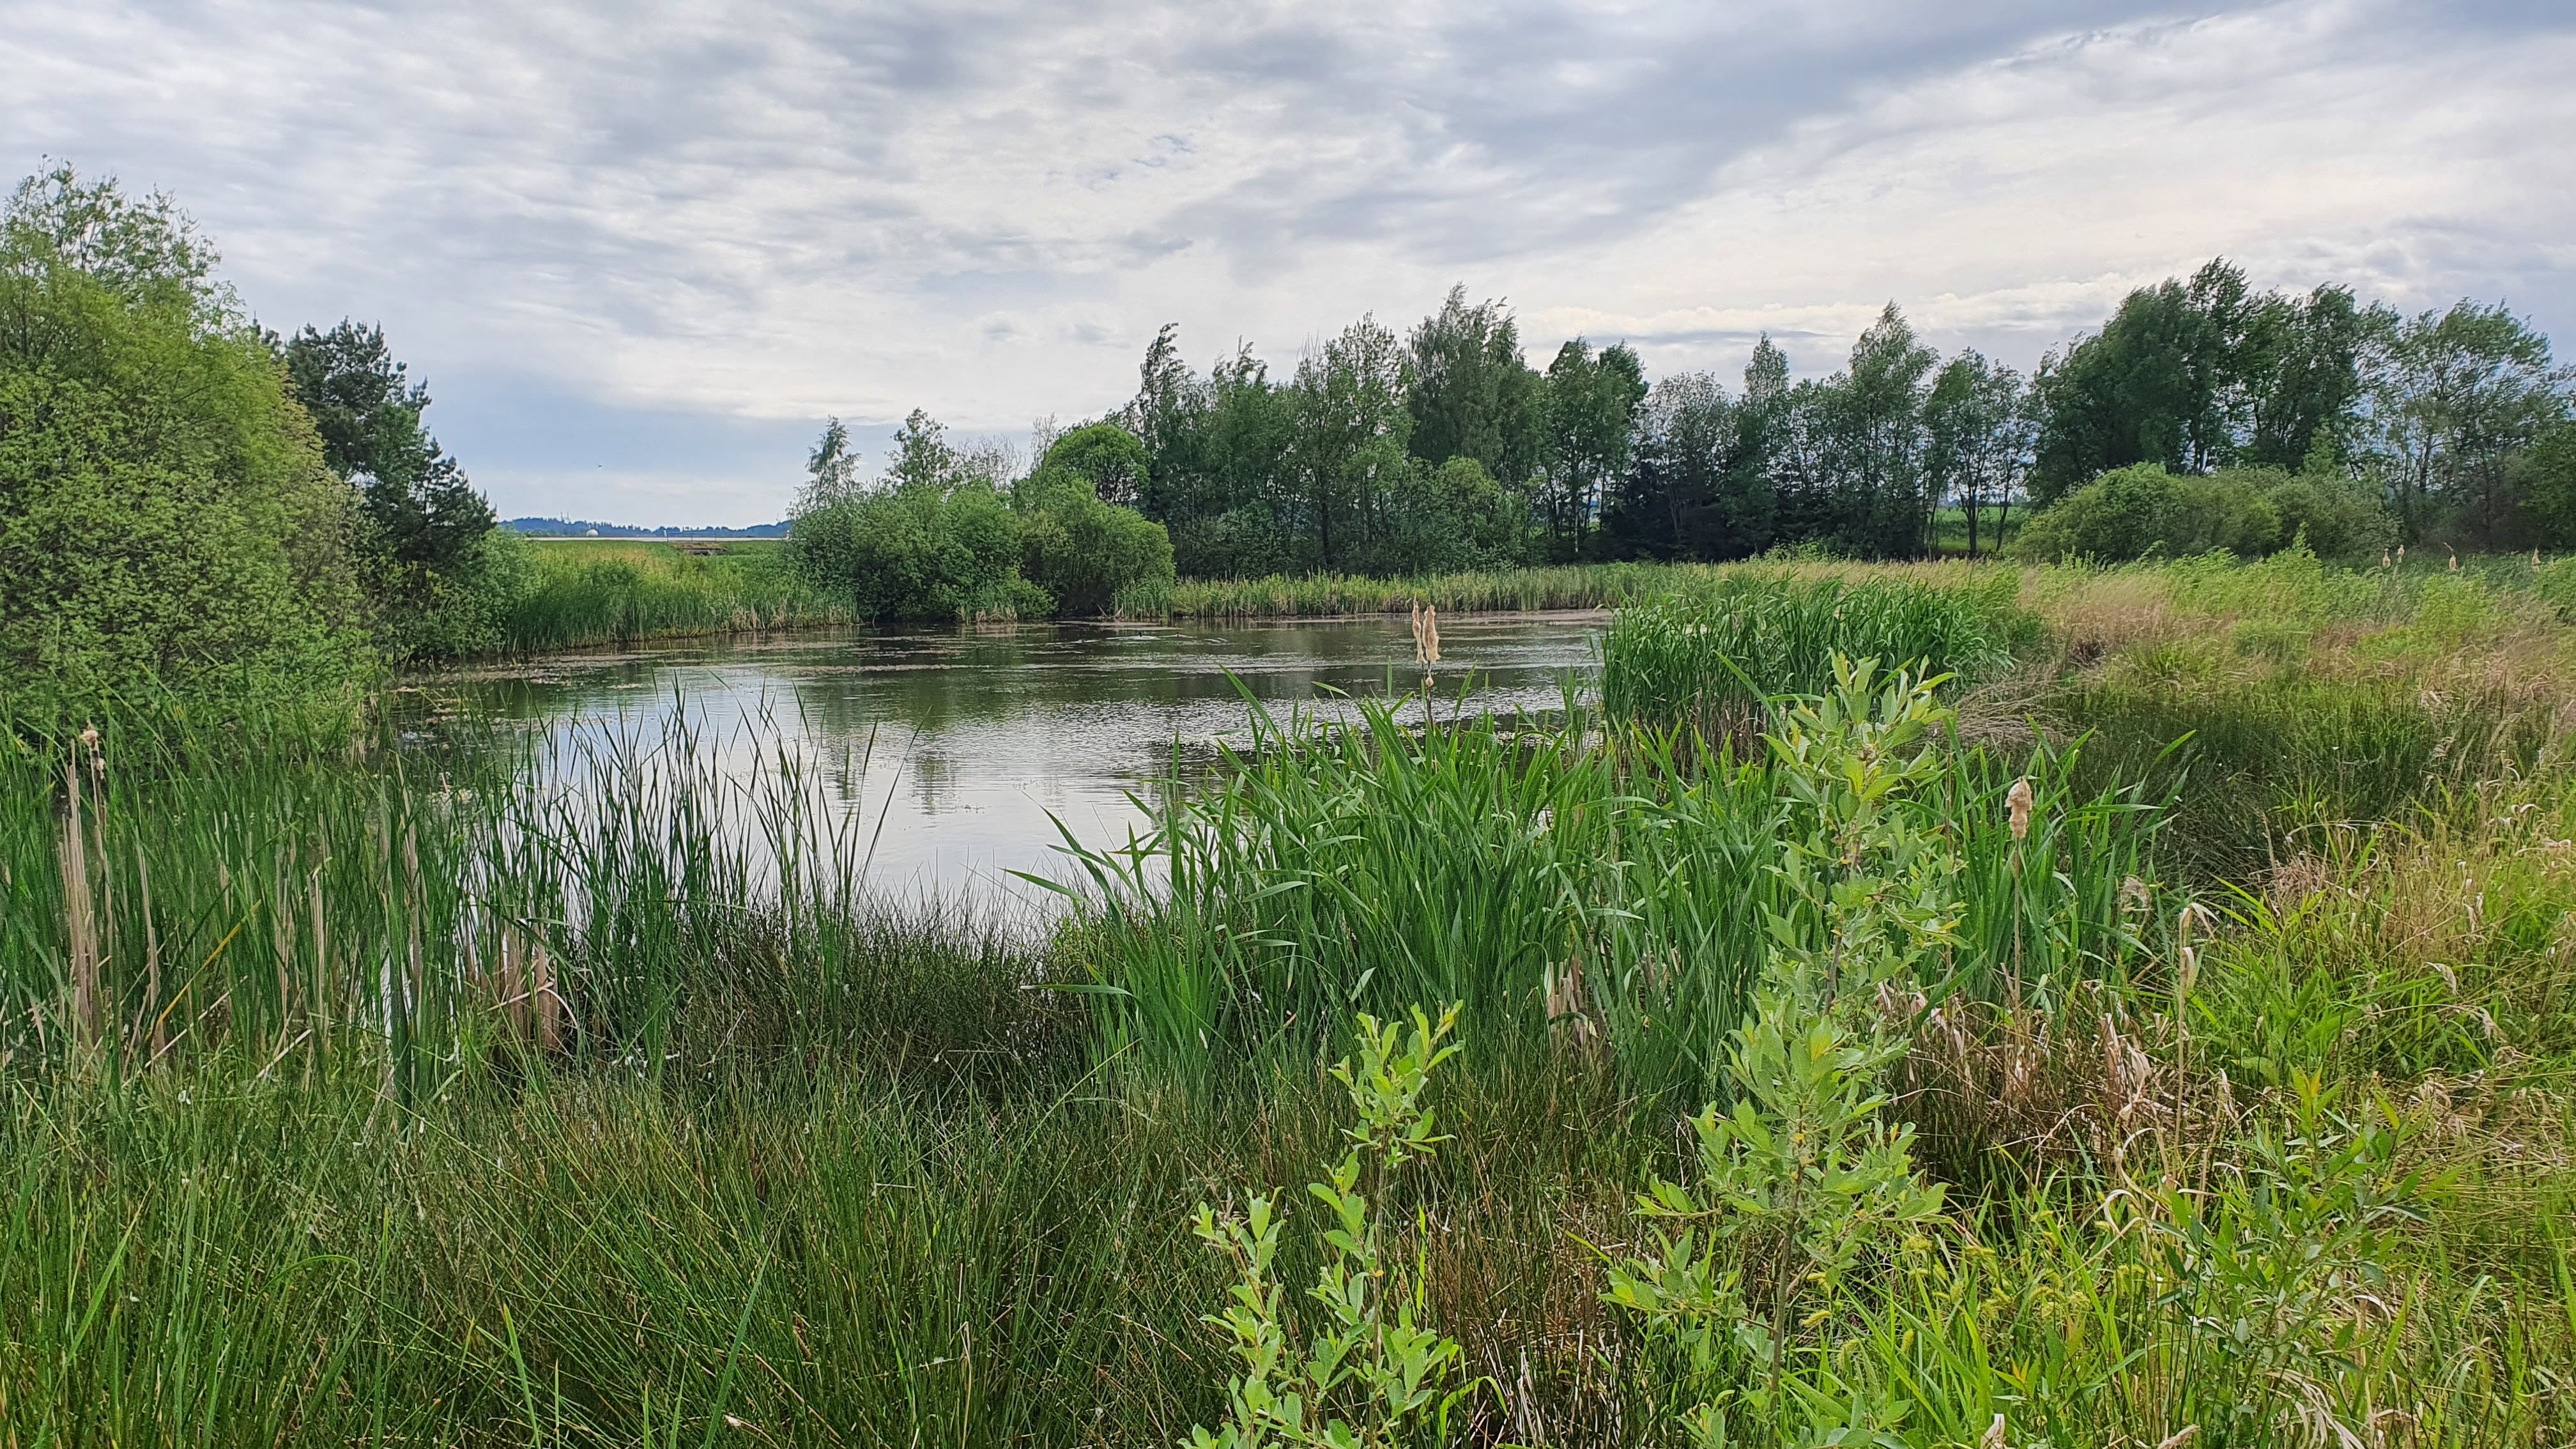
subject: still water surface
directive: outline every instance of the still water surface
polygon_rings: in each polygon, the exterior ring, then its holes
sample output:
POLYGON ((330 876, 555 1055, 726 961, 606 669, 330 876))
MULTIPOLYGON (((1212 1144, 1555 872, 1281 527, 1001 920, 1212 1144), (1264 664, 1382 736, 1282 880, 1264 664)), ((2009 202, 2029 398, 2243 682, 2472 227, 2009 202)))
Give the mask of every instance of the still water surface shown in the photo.
MULTIPOLYGON (((1423 677, 1403 618, 1225 625, 1056 624, 945 632, 824 631, 724 641, 692 641, 562 656, 441 682, 477 709, 553 731, 608 730, 651 741, 674 714, 683 714, 731 768, 753 769, 763 741, 773 753, 782 739, 807 758, 844 762, 819 774, 833 810, 857 813, 874 842, 868 878, 880 893, 1000 902, 1026 899, 1032 890, 1009 872, 1068 877, 1055 820, 1089 846, 1118 845, 1142 822, 1129 794, 1151 799, 1181 757, 1206 760, 1212 739, 1241 740, 1250 715, 1245 692, 1282 718, 1292 709, 1348 710, 1347 697, 1417 694, 1423 677)), ((1445 621, 1435 688, 1443 716, 1462 698, 1469 711, 1552 707, 1590 674, 1602 614, 1498 615, 1445 621)))

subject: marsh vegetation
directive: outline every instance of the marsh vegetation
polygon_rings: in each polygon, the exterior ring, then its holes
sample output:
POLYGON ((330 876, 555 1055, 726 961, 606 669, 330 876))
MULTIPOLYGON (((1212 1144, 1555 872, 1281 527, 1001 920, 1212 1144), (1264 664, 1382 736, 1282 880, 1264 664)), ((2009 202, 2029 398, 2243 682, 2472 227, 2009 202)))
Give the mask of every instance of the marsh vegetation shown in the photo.
MULTIPOLYGON (((666 1441, 737 1421, 778 1442, 1165 1442, 1246 1420, 1242 1334, 1377 1333, 1410 1316, 1424 1401, 1390 1441, 1651 1442, 1719 1423, 1738 1442, 1807 1442, 1839 1425, 1905 1443, 2320 1443, 2552 1444, 2569 1432, 2568 1081, 2576 1040, 2565 962, 2576 889, 2563 719, 2572 662, 2556 570, 2341 572, 2294 553, 2260 565, 1757 570, 1616 620, 1604 645, 1608 698, 1554 724, 1267 721, 1235 767, 1168 794, 1133 840, 1075 842, 1076 878, 1050 931, 1007 931, 963 902, 894 916, 862 887, 865 819, 827 808, 797 750, 719 768, 696 740, 494 736, 464 722, 381 747, 122 732, 12 755, 0 804, 10 1235, 0 1259, 0 1391, 22 1440, 666 1441), (1418 1088, 1438 1149, 1341 1179, 1352 1092, 1327 1069, 1354 1054, 1353 1012, 1401 1022, 1458 1003, 1449 1057, 1418 1088), (1208 1326, 1252 1252, 1227 1225, 1271 1235, 1265 1329, 1208 1326), (1310 1196, 1277 1197, 1256 1229, 1245 1194, 1312 1181, 1362 1196, 1361 1235, 1336 1248, 1310 1196), (1815 669, 1803 630, 1847 659, 1914 650, 1952 677, 1815 669), (1368 1295, 1337 1318, 1301 1286, 1365 1249, 1368 1295)), ((1303 1368, 1316 1413, 1369 1424, 1375 1389, 1303 1368)))
POLYGON ((281 337, 252 323, 182 214, 59 169, 18 189, 0 243, 0 1444, 1505 1444, 2536 1447, 2576 1440, 2576 980, 2576 564, 2518 550, 2576 539, 2566 379, 2523 321, 2475 303, 2405 319, 2338 289, 2261 295, 2225 263, 2139 293, 2026 381, 1972 353, 1938 359, 1891 306, 1832 377, 1796 382, 1765 340, 1738 391, 1575 338, 1534 370, 1506 310, 1456 295, 1404 338, 1364 318, 1276 382, 1247 350, 1197 374, 1158 336, 1132 406, 1012 456, 911 417, 874 478, 827 428, 785 542, 713 553, 514 539, 424 428, 427 390, 355 321, 281 337), (854 621, 941 630, 917 679, 1053 614, 1152 620, 1171 634, 1259 616, 1404 616, 1419 650, 1324 703, 1247 687, 1225 741, 1166 750, 1115 832, 1064 823, 1033 914, 976 893, 880 890, 872 750, 772 712, 718 735, 687 709, 529 720, 407 671, 480 655, 854 621), (1595 671, 1499 712, 1440 647, 1439 611, 1604 608, 1595 671))

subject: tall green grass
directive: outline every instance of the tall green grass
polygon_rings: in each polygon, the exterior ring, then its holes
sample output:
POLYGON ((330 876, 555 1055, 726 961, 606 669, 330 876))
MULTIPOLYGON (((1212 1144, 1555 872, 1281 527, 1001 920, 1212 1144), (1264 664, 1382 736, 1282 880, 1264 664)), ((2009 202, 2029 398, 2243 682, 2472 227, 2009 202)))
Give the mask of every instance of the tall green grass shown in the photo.
MULTIPOLYGON (((535 1067, 510 1082, 461 1080, 403 1106, 354 1079, 283 1085, 245 1059, 113 1086, 88 1080, 16 1087, 0 1106, 0 1437, 14 1443, 690 1444, 1170 1443, 1220 1411, 1202 1315, 1224 1292, 1219 1269, 1189 1236, 1181 1211, 1212 1182, 1302 1180, 1341 1155, 1334 1086, 1312 1070, 1262 1081, 1258 1097, 1227 1106, 1048 1065, 979 1088, 958 1051, 941 1063, 829 1050, 707 1080, 535 1067)), ((1424 1202, 1461 1231, 1430 1249, 1433 1289, 1463 1322, 1476 1372, 1511 1376, 1515 1410, 1543 1422, 1602 1433, 1620 1417, 1622 1390, 1586 1347, 1616 1339, 1559 1216, 1612 1220, 1645 1151, 1617 1099, 1579 1076, 1484 1077, 1442 1096, 1442 1121, 1464 1148, 1424 1184, 1424 1202)), ((1300 1234, 1282 1264, 1310 1273, 1317 1248, 1300 1234)))
MULTIPOLYGON (((1447 1145, 1410 1185, 1423 1213, 1393 1229, 1478 1376, 1466 1442, 1643 1443, 1662 1362, 1601 1296, 1600 1256, 1634 1241, 1633 1194, 1674 1165, 1676 1113, 1705 1101, 1776 905, 1780 780, 1754 742, 1582 708, 1520 725, 1369 706, 1348 723, 1259 718, 1242 753, 1170 795, 1124 849, 1074 845, 1090 884, 1050 940, 1004 932, 966 912, 893 916, 869 895, 871 821, 836 804, 870 760, 815 757, 781 731, 503 734, 449 721, 243 741, 117 718, 88 746, 0 743, 0 1444, 1168 1443, 1220 1414, 1222 1269, 1190 1239, 1182 1208, 1225 1188, 1309 1181, 1344 1150, 1332 1059, 1351 1010, 1465 999, 1464 1055, 1436 1094, 1447 1145), (541 946, 557 1012, 532 1001, 541 946)), ((2162 604, 2193 588, 2202 674, 2152 660, 2167 636, 2062 665, 2092 713, 2033 742, 1957 741, 1908 807, 1961 859, 1959 946, 1883 1009, 1991 1065, 1989 1076, 1924 1077, 1890 1110, 1916 1121, 2075 1120, 2074 1148, 1954 1173, 1953 1215, 1834 1305, 1835 1377, 1909 1405, 1887 1442, 2086 1445, 2558 1445, 2576 1438, 2576 1180, 2567 1171, 2575 795, 2560 752, 2436 735, 2392 764, 2363 763, 2383 709, 2447 722, 2556 695, 2530 680, 2434 706, 2407 694, 2438 649, 2549 638, 2512 585, 2444 576, 2395 601, 2335 597, 2286 691, 2195 761, 2177 805, 2133 767, 2284 657, 2240 646, 2239 618, 2286 620, 2313 597, 2273 576, 2136 575, 2162 604), (2290 853, 2227 872, 2240 892, 2151 869, 2157 850, 2266 749, 2289 758, 2258 810, 2290 853), (2333 831, 2295 830, 2294 787, 2350 769, 2333 831), (2224 909, 2187 970, 2169 933, 2185 888, 2224 909), (2190 708, 2150 713, 2155 670, 2182 674, 2190 708), (2009 795, 2028 780, 2030 828, 2014 833, 2009 795)), ((1326 1249, 1305 1215, 1285 1234, 1279 1276, 1304 1282, 1326 1249)))
MULTIPOLYGON (((459 1086, 404 1111, 355 1082, 296 1088, 206 1069, 142 1083, 13 1092, 0 1115, 0 1419, 19 1443, 469 1443, 1170 1443, 1221 1413, 1219 1357, 1198 1316, 1222 1301, 1222 1273, 1181 1220, 1212 1183, 1297 1183, 1341 1154, 1340 1123, 1320 1074, 1274 1077, 1229 1104, 1073 1075, 1040 1092, 993 1094, 900 1087, 836 1057, 815 1070, 678 1091, 629 1079, 535 1075, 509 1088, 459 1086)), ((2296 1447, 2389 1410, 2430 1425, 2415 1443, 2549 1446, 2569 1432, 2570 1309, 2542 1242, 2540 1272, 2445 1256, 2458 1228, 2400 1233, 2351 1296, 2271 1308, 2279 1268, 2333 1289, 2315 1261, 2279 1257, 2325 1237, 2330 1272, 2353 1271, 2331 1233, 2286 1231, 2219 1178, 2205 1220, 2228 1250, 2195 1252, 2174 1218, 2108 1232, 2090 1194, 2036 1189, 1967 1209, 1973 1232, 1906 1250, 1910 1265, 1846 1307, 1861 1348, 1835 1372, 1891 1385, 1914 1408, 1894 1442, 1930 1447, 1975 1442, 2003 1414, 2012 1441, 2105 1446, 2162 1442, 2191 1423, 2228 1425, 2227 1444, 2296 1447)), ((1497 1386, 1476 1402, 1468 1442, 1620 1443, 1645 1439, 1641 1385, 1665 1370, 1603 1306, 1585 1242, 1617 1243, 1639 1164, 1669 1149, 1570 1053, 1545 1075, 1499 1071, 1472 1052, 1437 1105, 1453 1142, 1417 1184, 1430 1232, 1397 1245, 1425 1253, 1433 1309, 1497 1386)), ((1282 1277, 1310 1274, 1320 1247, 1300 1217, 1283 1250, 1282 1277)), ((2560 1196, 2516 1200, 2533 1233, 2572 1204, 2560 1196)))
POLYGON ((658 545, 602 547, 581 543, 551 543, 532 546, 537 568, 533 586, 514 603, 503 624, 505 647, 512 652, 537 652, 665 638, 851 623, 848 604, 823 598, 795 574, 776 549, 744 550, 701 556, 658 545))
MULTIPOLYGON (((870 767, 865 750, 821 758, 767 723, 743 739, 710 739, 683 709, 650 732, 608 723, 524 739, 468 725, 405 740, 390 721, 352 744, 241 757, 139 721, 114 723, 94 743, 0 759, 0 869, 12 906, 0 923, 0 1074, 47 1071, 93 1057, 118 1074, 225 1050, 257 1054, 271 1073, 301 1079, 345 1065, 412 1096, 455 1069, 535 1044, 586 1059, 667 1063, 675 1036, 772 1049, 812 1046, 844 1033, 917 1033, 936 1050, 944 1020, 928 1004, 967 998, 1036 969, 989 928, 974 927, 993 970, 955 978, 907 946, 974 923, 889 919, 866 892, 873 822, 834 803, 870 767)), ((957 1031, 1015 1030, 1013 1014, 973 1010, 947 1016, 957 1031)))
MULTIPOLYGON (((1559 727, 1514 732, 1491 718, 1408 729, 1387 704, 1367 702, 1351 727, 1257 716, 1248 748, 1198 792, 1172 792, 1152 828, 1114 851, 1067 842, 1095 887, 1074 942, 1100 986, 1113 1051, 1136 1047, 1193 1063, 1290 1044, 1302 1052, 1353 1008, 1384 1012, 1417 1000, 1466 1001, 1487 1036, 1537 1050, 1568 1036, 1616 1057, 1633 1087, 1649 1093, 1715 1091, 1725 1046, 1767 952, 1768 913, 1783 908, 1776 841, 1787 805, 1767 758, 1685 735, 1607 725, 1579 711, 1559 727)), ((2131 791, 2074 791, 2079 752, 2043 748, 2016 760, 1974 749, 1955 752, 1925 804, 1956 837, 1976 890, 1957 954, 1926 988, 1989 999, 2123 977, 2143 950, 2142 875, 2155 812, 2131 791), (2015 839, 2004 797, 2023 777, 2034 784, 2037 828, 2015 839)))
POLYGON ((2478 783, 2539 768, 2557 736, 2556 709, 2495 688, 2432 690, 2401 675, 2345 680, 2317 677, 2297 668, 2246 670, 2202 648, 2163 646, 2123 660, 2117 667, 2060 686, 2041 705, 2050 718, 2088 733, 2089 780, 2139 780, 2177 799, 2166 839, 2170 859, 2181 872, 2202 879, 2253 880, 2289 857, 2323 847, 2338 834, 2448 810, 2474 797, 2478 783))
POLYGON ((1602 705, 1613 718, 1668 724, 1688 722, 1722 732, 1758 723, 1764 700, 1780 694, 1817 694, 1830 686, 1835 656, 1876 659, 1892 668, 1920 665, 1932 672, 1975 680, 2009 664, 2014 643, 2033 632, 2016 608, 2017 574, 1998 570, 1856 579, 1749 570, 1725 574, 1696 589, 1619 611, 1602 643, 1602 705))
POLYGON ((1161 599, 1138 601, 1166 618, 1227 619, 1352 616, 1402 612, 1417 602, 1451 613, 1595 609, 1610 608, 1652 597, 1719 576, 1718 566, 1691 564, 1615 563, 1484 571, 1406 579, 1327 574, 1236 580, 1180 580, 1161 599))
POLYGON ((2026 576, 2022 595, 2053 635, 2014 690, 2022 707, 2052 733, 2088 736, 2088 781, 2135 781, 2176 796, 2172 827, 2162 835, 2169 868, 2192 878, 2250 880, 2338 834, 2455 811, 2485 782, 2550 769, 2565 753, 2564 707, 2576 669, 2568 632, 2546 590, 2557 564, 2535 571, 2527 558, 2482 559, 2465 567, 2339 568, 2294 549, 2247 566, 2215 558, 2107 569, 2039 569, 2026 576))

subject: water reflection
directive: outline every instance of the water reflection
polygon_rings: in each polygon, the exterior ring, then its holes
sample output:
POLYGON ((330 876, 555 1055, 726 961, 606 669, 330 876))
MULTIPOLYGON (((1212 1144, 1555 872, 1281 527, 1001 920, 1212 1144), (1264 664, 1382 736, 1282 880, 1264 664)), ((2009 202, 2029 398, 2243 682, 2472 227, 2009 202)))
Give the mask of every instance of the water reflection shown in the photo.
MULTIPOLYGON (((1129 792, 1151 799, 1178 760, 1205 760, 1215 738, 1241 738, 1248 718, 1247 693, 1278 714, 1293 708, 1342 710, 1341 697, 1411 694, 1422 686, 1406 622, 1394 618, 1233 626, 1055 624, 944 632, 833 631, 554 657, 504 670, 445 677, 436 687, 470 708, 564 733, 607 726, 650 740, 678 713, 734 768, 755 769, 760 743, 791 745, 815 770, 836 809, 861 813, 873 840, 871 878, 882 891, 1013 900, 1030 891, 1010 871, 1063 876, 1053 817, 1088 844, 1116 844, 1139 822, 1129 792)), ((1588 671, 1601 615, 1560 613, 1446 621, 1435 687, 1444 714, 1462 692, 1470 710, 1548 707, 1588 671)))

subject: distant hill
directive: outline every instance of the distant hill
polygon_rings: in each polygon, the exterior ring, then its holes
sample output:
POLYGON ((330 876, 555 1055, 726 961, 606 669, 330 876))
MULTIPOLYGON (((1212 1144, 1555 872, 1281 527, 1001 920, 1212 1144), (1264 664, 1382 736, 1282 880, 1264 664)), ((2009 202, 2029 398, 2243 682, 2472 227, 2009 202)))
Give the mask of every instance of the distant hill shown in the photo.
POLYGON ((626 538, 784 538, 789 531, 785 521, 742 528, 661 526, 647 527, 551 517, 520 517, 503 520, 501 526, 520 533, 536 536, 626 538))

